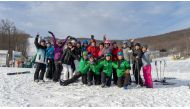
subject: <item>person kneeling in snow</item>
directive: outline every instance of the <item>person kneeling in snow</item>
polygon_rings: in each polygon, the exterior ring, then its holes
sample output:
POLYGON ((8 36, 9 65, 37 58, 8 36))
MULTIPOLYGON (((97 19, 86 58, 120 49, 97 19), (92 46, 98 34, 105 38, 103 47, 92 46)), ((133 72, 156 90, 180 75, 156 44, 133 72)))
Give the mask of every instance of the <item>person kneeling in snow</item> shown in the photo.
POLYGON ((123 52, 118 52, 117 57, 118 55, 118 60, 117 61, 113 63, 113 67, 116 69, 118 70, 116 70, 118 79, 117 82, 118 87, 124 87, 126 90, 128 85, 129 85, 130 79, 130 72, 129 71, 131 68, 129 64, 126 60, 124 60, 123 56, 123 52))
POLYGON ((101 83, 101 77, 100 72, 98 67, 98 63, 95 59, 93 55, 89 54, 88 56, 89 58, 89 62, 88 62, 90 65, 89 72, 87 74, 88 86, 90 86, 94 84, 96 85, 100 85, 101 83))
POLYGON ((148 46, 146 45, 141 46, 144 47, 142 49, 143 53, 142 57, 143 69, 143 74, 145 82, 145 86, 148 88, 153 88, 153 86, 151 74, 151 65, 150 52, 147 51, 148 46))
POLYGON ((39 35, 38 33, 35 39, 35 42, 34 43, 37 49, 36 61, 35 59, 35 61, 37 65, 36 70, 34 74, 34 80, 35 82, 39 82, 39 79, 42 83, 43 82, 45 81, 43 80, 46 68, 46 47, 47 49, 46 45, 46 41, 42 39, 41 38, 40 43, 38 43, 39 35), (40 76, 39 74, 40 72, 40 76))
POLYGON ((82 75, 82 82, 83 84, 87 84, 87 74, 89 67, 88 60, 88 56, 87 58, 88 53, 87 52, 83 52, 83 54, 81 55, 83 55, 80 60, 79 65, 79 71, 75 73, 75 74, 72 78, 65 81, 60 81, 60 85, 66 86, 78 80, 78 77, 79 79, 82 75))
POLYGON ((112 66, 111 53, 107 53, 105 56, 105 59, 104 60, 100 62, 98 67, 101 68, 102 68, 101 77, 101 81, 102 83, 101 87, 103 88, 107 86, 109 86, 107 87, 111 86, 112 73, 113 71, 112 66))

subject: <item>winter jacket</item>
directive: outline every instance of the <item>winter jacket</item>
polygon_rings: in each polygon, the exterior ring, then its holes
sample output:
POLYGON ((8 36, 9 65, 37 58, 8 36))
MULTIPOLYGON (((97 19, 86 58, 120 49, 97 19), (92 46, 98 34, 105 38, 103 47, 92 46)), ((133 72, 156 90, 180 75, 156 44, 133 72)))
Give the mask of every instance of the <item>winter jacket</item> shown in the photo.
POLYGON ((96 46, 90 46, 87 48, 87 52, 92 54, 94 56, 92 57, 98 58, 98 54, 99 48, 96 46))
POLYGON ((34 44, 35 44, 37 51, 35 62, 40 63, 41 63, 45 64, 46 62, 46 48, 48 47, 44 46, 41 46, 38 42, 38 36, 36 36, 34 44))
POLYGON ((142 60, 143 66, 145 66, 150 65, 152 61, 150 57, 150 52, 146 51, 148 52, 144 52, 142 56, 142 60))
POLYGON ((126 61, 131 62, 132 56, 132 50, 129 49, 131 48, 123 48, 123 52, 124 58, 126 61))
POLYGON ((113 64, 113 68, 118 69, 116 70, 117 74, 117 77, 121 77, 125 75, 127 69, 130 70, 131 68, 129 64, 126 60, 122 59, 124 60, 118 61, 120 60, 113 62, 112 66, 113 64))
POLYGON ((120 49, 117 47, 118 48, 113 48, 112 51, 112 61, 116 61, 117 59, 117 53, 122 50, 120 49))
POLYGON ((112 76, 113 68, 112 70, 113 67, 112 66, 113 62, 111 61, 104 60, 100 62, 98 68, 100 68, 98 69, 103 68, 103 73, 107 74, 106 75, 106 76, 111 77, 112 76))
POLYGON ((73 53, 79 57, 80 59, 82 55, 82 48, 81 47, 79 48, 75 47, 75 50, 74 48, 73 53))
POLYGON ((108 53, 112 53, 112 49, 114 49, 110 46, 109 48, 104 48, 103 56, 104 54, 104 56, 108 53))
POLYGON ((142 50, 139 49, 137 50, 134 49, 133 52, 132 56, 133 54, 133 64, 137 64, 138 61, 138 65, 141 66, 142 66, 142 57, 143 53, 142 50))
POLYGON ((46 57, 49 59, 54 59, 54 47, 51 46, 47 48, 46 51, 46 57))
POLYGON ((101 51, 100 48, 98 52, 98 57, 102 57, 104 52, 104 47, 101 51))
POLYGON ((79 71, 78 72, 82 74, 87 74, 88 71, 90 67, 90 63, 89 65, 87 58, 86 60, 83 58, 81 58, 79 64, 79 71))
POLYGON ((63 52, 62 56, 61 57, 62 62, 63 64, 72 65, 73 64, 75 59, 78 60, 77 54, 76 56, 73 52, 73 51, 70 50, 72 49, 66 48, 63 52))
POLYGON ((63 48, 68 39, 68 38, 65 39, 63 43, 60 47, 57 45, 55 36, 53 35, 52 34, 54 46, 54 60, 56 61, 60 61, 61 59, 61 54, 63 50, 63 48))
POLYGON ((89 61, 88 60, 89 67, 89 71, 94 71, 92 72, 96 75, 100 75, 100 70, 97 62, 92 63, 89 61))

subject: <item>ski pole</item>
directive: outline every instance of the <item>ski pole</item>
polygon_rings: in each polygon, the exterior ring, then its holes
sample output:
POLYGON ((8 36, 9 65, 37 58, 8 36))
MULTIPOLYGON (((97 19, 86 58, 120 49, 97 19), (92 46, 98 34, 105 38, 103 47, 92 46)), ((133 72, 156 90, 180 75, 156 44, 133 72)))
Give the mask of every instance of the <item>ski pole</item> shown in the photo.
POLYGON ((166 62, 164 59, 164 63, 163 76, 164 80, 165 78, 165 76, 164 78, 165 74, 166 62))
POLYGON ((162 66, 162 61, 160 59, 160 82, 162 78, 161 78, 162 66))
POLYGON ((157 82, 159 80, 158 71, 157 61, 155 61, 155 64, 157 76, 157 82))

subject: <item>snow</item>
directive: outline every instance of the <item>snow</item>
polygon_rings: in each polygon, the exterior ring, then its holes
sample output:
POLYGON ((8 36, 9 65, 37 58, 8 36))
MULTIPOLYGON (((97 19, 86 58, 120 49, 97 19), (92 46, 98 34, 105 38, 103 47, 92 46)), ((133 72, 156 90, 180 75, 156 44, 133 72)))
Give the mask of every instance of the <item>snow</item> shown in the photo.
MULTIPOLYGON (((154 89, 148 89, 144 87, 142 88, 135 88, 135 85, 130 86, 128 90, 124 90, 123 88, 119 88, 113 85, 109 88, 102 88, 99 86, 91 86, 89 87, 81 84, 81 82, 75 83, 68 86, 61 86, 57 83, 55 83, 48 81, 45 83, 38 84, 33 82, 33 74, 35 69, 16 68, 12 68, 0 67, 0 98, 0 106, 25 106, 29 107, 40 106, 73 106, 115 106, 158 106, 160 107, 165 106, 190 106, 190 90, 187 86, 188 83, 190 83, 190 59, 186 60, 177 61, 173 61, 169 59, 164 59, 167 60, 167 66, 165 76, 175 78, 167 81, 177 83, 171 86, 166 86, 159 84, 154 83, 154 89), (12 75, 8 76, 7 73, 16 71, 30 71, 33 73, 28 74, 12 75)), ((156 79, 156 75, 154 63, 152 64, 153 68, 153 78, 156 79)), ((156 59, 159 60, 164 60, 162 59, 156 59)))

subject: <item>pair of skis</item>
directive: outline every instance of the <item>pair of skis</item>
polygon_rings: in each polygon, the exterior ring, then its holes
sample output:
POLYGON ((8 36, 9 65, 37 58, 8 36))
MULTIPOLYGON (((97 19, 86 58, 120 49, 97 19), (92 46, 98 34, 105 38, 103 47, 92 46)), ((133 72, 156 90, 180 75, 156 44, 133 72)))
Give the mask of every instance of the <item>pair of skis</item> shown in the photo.
POLYGON ((15 72, 7 73, 7 75, 14 75, 27 74, 31 72, 29 71, 26 71, 22 72, 15 72))
POLYGON ((176 79, 174 78, 166 78, 165 75, 166 61, 164 60, 158 60, 160 61, 155 61, 156 72, 157 74, 157 79, 153 81, 155 82, 160 83, 163 85, 175 85, 175 83, 166 82, 167 79, 176 79))

